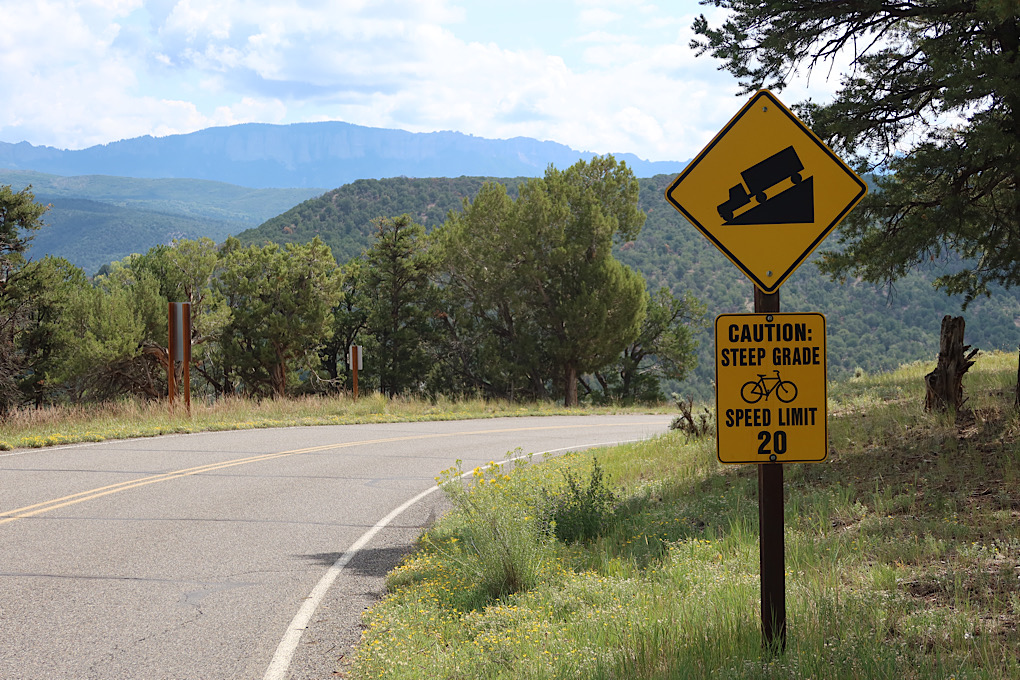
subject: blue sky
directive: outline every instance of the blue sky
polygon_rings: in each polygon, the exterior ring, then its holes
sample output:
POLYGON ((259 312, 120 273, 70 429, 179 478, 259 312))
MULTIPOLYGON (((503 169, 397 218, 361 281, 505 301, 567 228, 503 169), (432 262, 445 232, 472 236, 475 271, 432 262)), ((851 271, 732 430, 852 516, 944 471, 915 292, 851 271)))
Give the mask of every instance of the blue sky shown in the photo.
MULTIPOLYGON (((418 132, 451 130, 488 138, 531 137, 598 153, 629 152, 650 160, 685 160, 696 154, 741 106, 737 83, 708 56, 697 58, 689 46, 692 20, 703 11, 717 24, 723 15, 692 0, 516 0, 511 3, 474 0, 41 0, 27 3, 2 0, 4 30, 0 36, 0 72, 5 73, 5 100, 0 107, 0 140, 75 149, 148 134, 159 136, 247 122, 284 123, 331 120, 418 132)), ((780 95, 789 105, 810 96, 825 102, 838 84, 839 71, 798 80, 780 95)))

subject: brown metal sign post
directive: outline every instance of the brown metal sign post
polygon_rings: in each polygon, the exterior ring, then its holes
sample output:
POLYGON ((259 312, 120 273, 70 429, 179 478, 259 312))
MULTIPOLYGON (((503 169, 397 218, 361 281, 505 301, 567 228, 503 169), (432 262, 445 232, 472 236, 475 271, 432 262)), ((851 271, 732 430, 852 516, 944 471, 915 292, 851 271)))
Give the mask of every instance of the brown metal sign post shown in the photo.
MULTIPOLYGON (((760 542, 760 573, 762 646, 773 653, 783 653, 786 648, 786 608, 783 464, 777 462, 758 464, 758 487, 760 542)), ((754 287, 754 312, 759 313, 780 313, 779 291, 768 294, 754 287)))

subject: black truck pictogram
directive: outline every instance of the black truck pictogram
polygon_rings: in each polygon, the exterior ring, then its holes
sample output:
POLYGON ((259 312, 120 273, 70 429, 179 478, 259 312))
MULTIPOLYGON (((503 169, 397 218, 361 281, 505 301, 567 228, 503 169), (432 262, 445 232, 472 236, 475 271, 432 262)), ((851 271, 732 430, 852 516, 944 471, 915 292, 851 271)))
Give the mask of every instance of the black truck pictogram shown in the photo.
POLYGON ((765 203, 767 199, 766 190, 788 178, 796 185, 802 181, 803 164, 791 145, 745 170, 740 174, 745 184, 739 184, 729 189, 729 199, 716 208, 725 222, 732 220, 736 210, 750 203, 752 195, 759 204, 765 203))

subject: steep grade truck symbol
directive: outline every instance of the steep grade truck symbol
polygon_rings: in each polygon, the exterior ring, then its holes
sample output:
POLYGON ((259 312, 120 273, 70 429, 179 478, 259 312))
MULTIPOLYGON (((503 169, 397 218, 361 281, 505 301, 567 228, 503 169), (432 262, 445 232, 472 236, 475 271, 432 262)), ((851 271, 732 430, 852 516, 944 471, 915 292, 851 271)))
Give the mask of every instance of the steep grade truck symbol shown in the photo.
POLYGON ((766 191, 787 179, 791 180, 795 189, 803 182, 801 172, 805 169, 793 146, 788 147, 741 172, 743 183, 730 187, 728 200, 717 207, 718 213, 726 223, 771 223, 804 222, 813 220, 813 197, 810 186, 806 195, 802 191, 783 199, 789 189, 772 198, 779 200, 784 206, 767 210, 761 209, 769 200, 766 191), (750 211, 743 213, 737 222, 733 222, 735 212, 750 203, 752 195, 758 205, 750 211), (791 210, 790 203, 800 208, 791 210), (803 201, 807 197, 807 206, 803 201), (807 219, 809 211, 811 219, 807 219), (757 213, 753 217, 750 213, 757 213))

